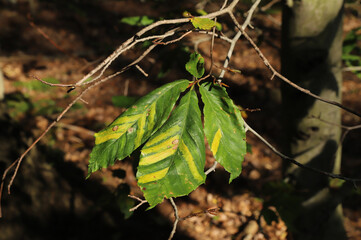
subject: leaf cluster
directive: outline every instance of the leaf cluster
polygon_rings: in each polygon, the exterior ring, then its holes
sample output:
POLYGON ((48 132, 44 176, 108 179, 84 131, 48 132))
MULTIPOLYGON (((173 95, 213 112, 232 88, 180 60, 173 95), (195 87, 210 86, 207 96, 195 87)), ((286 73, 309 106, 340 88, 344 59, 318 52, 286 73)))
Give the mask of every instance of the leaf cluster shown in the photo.
MULTIPOLYGON (((223 87, 207 82, 199 85, 197 80, 195 82, 184 79, 166 84, 138 100, 107 127, 95 134, 95 145, 90 156, 88 172, 91 173, 114 164, 116 160, 123 160, 140 147, 140 158, 136 175, 138 184, 151 207, 155 206, 166 198, 177 197, 187 195, 205 182, 206 176, 204 172, 205 162, 205 136, 215 158, 230 174, 230 181, 239 176, 242 169, 242 162, 247 150, 243 120, 240 112, 223 87), (197 92, 194 86, 198 86, 203 103, 204 127, 203 127, 197 92)), ((204 59, 199 53, 192 53, 189 60, 184 67, 197 79, 203 76, 204 72, 204 59)), ((128 102, 129 98, 122 101, 128 102)))

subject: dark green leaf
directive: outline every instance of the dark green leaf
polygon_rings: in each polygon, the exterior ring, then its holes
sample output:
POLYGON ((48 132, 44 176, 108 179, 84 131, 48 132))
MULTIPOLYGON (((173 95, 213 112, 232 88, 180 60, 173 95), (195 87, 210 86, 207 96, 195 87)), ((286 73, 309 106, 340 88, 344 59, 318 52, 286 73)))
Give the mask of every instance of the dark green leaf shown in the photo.
POLYGON ((143 192, 146 199, 152 208, 165 198, 176 197, 187 195, 205 181, 204 167, 205 161, 205 154, 204 137, 201 119, 201 115, 198 104, 197 95, 193 90, 185 95, 181 100, 179 105, 174 111, 167 121, 149 140, 141 150, 141 156, 137 174, 138 184, 143 192))
POLYGON ((217 85, 213 85, 205 83, 200 86, 200 91, 204 105, 204 128, 205 134, 212 152, 216 159, 227 171, 231 173, 230 182, 241 174, 242 165, 247 149, 245 138, 246 138, 242 117, 240 112, 228 95, 225 89, 217 85))
POLYGON ((106 128, 95 134, 95 145, 90 156, 88 170, 89 174, 101 168, 114 164, 116 159, 121 160, 129 155, 149 138, 154 133, 158 130, 167 119, 176 102, 179 97, 180 93, 186 89, 189 83, 189 80, 179 80, 174 82, 164 85, 138 100, 134 105, 122 114, 112 123, 106 128))

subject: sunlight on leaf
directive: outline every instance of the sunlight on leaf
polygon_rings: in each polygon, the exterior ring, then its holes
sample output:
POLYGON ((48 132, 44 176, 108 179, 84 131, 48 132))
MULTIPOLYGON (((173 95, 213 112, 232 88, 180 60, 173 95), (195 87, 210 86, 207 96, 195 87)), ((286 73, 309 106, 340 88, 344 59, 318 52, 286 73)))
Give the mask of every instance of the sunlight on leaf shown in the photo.
POLYGON ((191 22, 195 28, 197 28, 203 30, 210 30, 216 25, 215 21, 212 20, 207 18, 193 17, 195 18, 191 18, 191 22))

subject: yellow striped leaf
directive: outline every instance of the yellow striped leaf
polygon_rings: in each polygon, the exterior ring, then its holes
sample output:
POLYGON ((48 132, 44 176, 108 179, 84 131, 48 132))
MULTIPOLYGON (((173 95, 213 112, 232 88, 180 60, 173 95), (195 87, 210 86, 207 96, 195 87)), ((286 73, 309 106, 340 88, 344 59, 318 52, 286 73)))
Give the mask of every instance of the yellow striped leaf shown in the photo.
POLYGON ((187 195, 205 181, 204 167, 205 161, 205 157, 204 134, 201 119, 201 114, 198 105, 197 94, 192 90, 185 95, 181 100, 178 107, 174 111, 166 122, 149 140, 141 150, 141 155, 137 173, 138 184, 141 188, 148 203, 153 207, 167 198, 187 195))
POLYGON ((231 174, 230 178, 230 182, 241 174, 242 164, 246 150, 245 132, 242 117, 240 112, 228 95, 225 89, 217 85, 206 84, 201 84, 200 91, 204 105, 204 131, 212 152, 216 160, 231 174))
POLYGON ((181 92, 185 90, 189 84, 189 80, 178 80, 160 87, 147 95, 138 100, 135 104, 122 114, 112 123, 107 127, 101 131, 95 134, 95 145, 90 156, 88 170, 89 174, 101 168, 114 164, 115 160, 121 160, 128 156, 143 143, 162 126, 169 116, 181 92))

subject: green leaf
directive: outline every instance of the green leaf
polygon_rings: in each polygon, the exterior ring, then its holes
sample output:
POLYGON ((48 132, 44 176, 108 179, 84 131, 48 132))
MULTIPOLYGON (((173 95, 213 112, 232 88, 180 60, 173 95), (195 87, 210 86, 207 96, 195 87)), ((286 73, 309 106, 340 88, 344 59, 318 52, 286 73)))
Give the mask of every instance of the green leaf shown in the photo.
POLYGON ((152 19, 148 18, 148 16, 134 16, 130 17, 126 17, 121 19, 120 22, 123 23, 133 26, 146 26, 151 24, 155 21, 152 19))
POLYGON ((114 96, 113 95, 112 100, 113 105, 117 107, 128 108, 136 102, 138 98, 137 97, 123 96, 114 96))
POLYGON ((95 145, 90 156, 88 169, 89 175, 101 168, 114 164, 116 159, 121 160, 129 155, 149 138, 154 133, 158 130, 167 119, 176 102, 179 97, 180 93, 186 89, 189 83, 189 80, 178 80, 163 86, 153 91, 140 99, 130 108, 122 114, 112 123, 107 127, 101 131, 95 134, 95 145))
POLYGON ((245 139, 246 137, 242 117, 240 112, 229 97, 225 89, 217 85, 213 85, 205 83, 200 86, 200 91, 204 105, 204 128, 205 134, 212 152, 216 159, 227 171, 231 173, 230 182, 241 174, 242 167, 242 162, 247 151, 247 147, 245 139))
POLYGON ((154 134, 141 150, 141 155, 137 174, 138 184, 141 188, 151 208, 163 201, 164 198, 177 197, 187 195, 205 181, 204 167, 205 161, 205 150, 203 129, 201 119, 201 115, 198 104, 197 94, 192 90, 185 95, 181 100, 179 105, 159 131, 154 134))
POLYGON ((193 17, 195 18, 191 18, 191 22, 195 28, 197 28, 203 30, 210 30, 216 25, 215 21, 212 20, 207 18, 193 17))
POLYGON ((201 55, 201 54, 195 52, 191 54, 190 57, 189 61, 186 63, 185 67, 188 72, 195 77, 198 78, 202 77, 205 71, 204 66, 204 59, 201 55))

